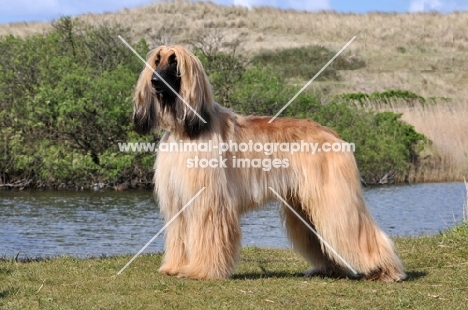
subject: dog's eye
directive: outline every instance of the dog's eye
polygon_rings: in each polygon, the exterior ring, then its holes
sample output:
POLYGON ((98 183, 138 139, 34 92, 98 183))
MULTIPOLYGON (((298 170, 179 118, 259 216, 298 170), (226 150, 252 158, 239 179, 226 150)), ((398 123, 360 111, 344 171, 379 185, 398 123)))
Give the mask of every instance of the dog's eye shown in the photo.
POLYGON ((177 55, 173 54, 169 57, 169 64, 172 64, 177 63, 176 56, 177 55))
POLYGON ((156 66, 159 66, 160 60, 158 59, 157 58, 155 62, 156 66))

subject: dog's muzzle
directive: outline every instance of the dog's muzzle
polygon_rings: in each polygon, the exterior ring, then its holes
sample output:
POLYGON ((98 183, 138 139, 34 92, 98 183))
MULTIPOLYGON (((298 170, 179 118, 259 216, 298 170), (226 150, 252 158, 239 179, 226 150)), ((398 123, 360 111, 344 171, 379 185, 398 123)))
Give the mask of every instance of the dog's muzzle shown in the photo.
POLYGON ((159 76, 155 73, 154 72, 151 79, 151 83, 152 85, 154 90, 159 93, 159 92, 163 92, 165 88, 166 88, 164 83, 159 76))

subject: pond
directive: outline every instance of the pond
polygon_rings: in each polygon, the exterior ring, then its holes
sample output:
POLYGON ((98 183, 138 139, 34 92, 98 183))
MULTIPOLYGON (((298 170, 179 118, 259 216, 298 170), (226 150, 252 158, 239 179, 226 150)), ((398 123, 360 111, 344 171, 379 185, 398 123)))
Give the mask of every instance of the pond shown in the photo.
MULTIPOLYGON (((77 191, 0 191, 0 255, 6 256, 35 257, 66 255, 83 257, 137 253, 162 227, 163 221, 151 191, 134 190, 121 192, 113 191, 77 191)), ((392 236, 416 236, 422 234, 434 234, 462 222, 465 191, 464 183, 436 183, 431 184, 399 185, 365 188, 365 197, 370 210, 376 221, 385 232, 392 236)), ((253 246, 286 248, 290 246, 278 215, 279 206, 273 202, 258 211, 252 212, 242 217, 241 223, 243 236, 242 246, 253 246)), ((164 238, 161 234, 144 252, 159 252, 163 250, 164 238)))

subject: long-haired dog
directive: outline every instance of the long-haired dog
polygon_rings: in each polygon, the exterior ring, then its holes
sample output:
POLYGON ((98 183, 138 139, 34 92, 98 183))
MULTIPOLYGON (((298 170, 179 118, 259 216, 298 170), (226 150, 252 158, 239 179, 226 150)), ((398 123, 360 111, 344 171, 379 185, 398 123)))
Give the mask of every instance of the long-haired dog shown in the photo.
POLYGON ((199 60, 188 50, 180 46, 162 46, 150 52, 147 61, 154 71, 146 66, 139 78, 135 89, 133 118, 136 130, 144 134, 156 128, 166 129, 159 144, 210 143, 215 147, 209 150, 192 149, 188 151, 159 152, 155 165, 155 191, 159 199, 159 204, 167 222, 171 220, 201 189, 206 188, 168 227, 163 262, 159 271, 165 274, 196 279, 214 279, 227 278, 232 274, 240 249, 241 234, 239 220, 243 213, 260 207, 276 197, 269 187, 275 190, 323 239, 319 239, 298 217, 284 205, 282 209, 283 220, 294 249, 302 255, 312 266, 305 274, 324 276, 356 276, 336 254, 340 256, 365 279, 387 281, 400 281, 406 277, 402 264, 395 251, 392 241, 376 225, 366 207, 361 188, 357 166, 352 152, 286 152, 276 149, 270 154, 232 147, 220 153, 218 146, 224 143, 239 144, 256 143, 288 143, 302 141, 313 142, 319 145, 343 142, 335 132, 310 120, 279 118, 270 123, 268 117, 238 115, 214 101, 210 83, 199 60), (266 169, 246 165, 236 166, 234 161, 239 160, 277 160, 276 168, 266 169), (201 161, 218 160, 221 165, 204 167, 192 165, 195 158, 201 161), (336 253, 323 243, 324 239, 336 253))

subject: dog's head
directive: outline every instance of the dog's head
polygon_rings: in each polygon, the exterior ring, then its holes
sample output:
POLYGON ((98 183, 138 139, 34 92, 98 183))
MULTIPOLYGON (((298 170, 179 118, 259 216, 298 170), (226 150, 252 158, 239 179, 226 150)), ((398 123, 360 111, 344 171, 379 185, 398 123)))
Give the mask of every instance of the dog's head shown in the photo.
POLYGON ((146 134, 159 126, 167 130, 176 131, 193 139, 208 128, 213 109, 213 103, 211 87, 201 63, 197 57, 186 49, 180 46, 162 46, 149 53, 147 62, 151 68, 146 65, 141 74, 135 89, 133 118, 135 126, 135 130, 142 134, 146 134))

